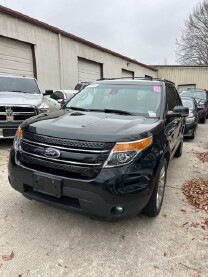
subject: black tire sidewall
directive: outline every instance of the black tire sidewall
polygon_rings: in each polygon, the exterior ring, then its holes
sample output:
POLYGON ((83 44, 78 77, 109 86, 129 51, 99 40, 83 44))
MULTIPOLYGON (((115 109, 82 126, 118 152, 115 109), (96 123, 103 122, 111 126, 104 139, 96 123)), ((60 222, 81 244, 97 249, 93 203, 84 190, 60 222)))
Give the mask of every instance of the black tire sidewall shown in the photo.
POLYGON ((162 206, 164 195, 166 182, 167 174, 167 160, 164 158, 160 164, 160 165, 157 171, 156 179, 153 191, 148 203, 145 208, 144 207, 143 213, 151 217, 153 217, 157 216, 160 212, 162 206), (164 165, 165 165, 165 182, 162 199, 160 205, 158 209, 157 207, 157 194, 159 183, 160 173, 164 165))

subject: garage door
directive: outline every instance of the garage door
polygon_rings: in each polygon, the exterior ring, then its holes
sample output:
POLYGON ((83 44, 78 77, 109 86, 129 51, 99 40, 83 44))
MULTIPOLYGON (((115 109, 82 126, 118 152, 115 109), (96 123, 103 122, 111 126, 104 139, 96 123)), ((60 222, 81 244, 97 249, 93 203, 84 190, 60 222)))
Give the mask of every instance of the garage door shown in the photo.
POLYGON ((33 62, 32 49, 30 44, 25 43, 6 38, 0 36, 0 74, 18 75, 29 76, 34 76, 33 66, 33 62))
POLYGON ((122 70, 122 77, 129 77, 133 78, 134 76, 134 72, 132 71, 127 70, 123 69, 122 70))
POLYGON ((94 81, 101 78, 102 76, 101 71, 102 65, 99 63, 94 62, 84 59, 79 58, 78 61, 78 78, 79 82, 89 82, 94 81))

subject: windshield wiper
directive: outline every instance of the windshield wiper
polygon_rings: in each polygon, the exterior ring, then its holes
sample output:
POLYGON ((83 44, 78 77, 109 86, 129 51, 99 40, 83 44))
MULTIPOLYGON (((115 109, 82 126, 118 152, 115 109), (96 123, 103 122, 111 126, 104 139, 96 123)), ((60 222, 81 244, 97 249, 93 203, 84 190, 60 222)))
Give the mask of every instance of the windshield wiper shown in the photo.
POLYGON ((89 109, 89 111, 94 111, 108 113, 113 113, 127 115, 135 115, 132 113, 124 110, 110 109, 89 109))
POLYGON ((67 107, 65 108, 75 110, 82 111, 89 111, 89 109, 87 109, 79 107, 69 106, 71 107, 67 107))

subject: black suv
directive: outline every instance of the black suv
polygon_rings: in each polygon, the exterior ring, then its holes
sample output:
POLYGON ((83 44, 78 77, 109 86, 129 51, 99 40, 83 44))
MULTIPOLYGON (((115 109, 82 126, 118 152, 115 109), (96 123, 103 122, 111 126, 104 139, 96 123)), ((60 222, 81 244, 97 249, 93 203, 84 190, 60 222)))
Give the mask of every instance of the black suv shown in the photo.
POLYGON ((190 97, 195 98, 195 99, 197 103, 197 108, 199 112, 199 122, 201 123, 205 123, 208 115, 208 91, 204 89, 189 89, 185 91, 182 91, 180 94, 181 97, 190 97))
POLYGON ((50 205, 105 218, 118 218, 137 214, 141 211, 150 216, 156 216, 160 211, 163 199, 167 168, 170 160, 173 156, 180 157, 182 153, 185 118, 188 114, 188 108, 182 106, 182 102, 173 83, 169 81, 156 79, 148 80, 144 78, 131 80, 123 79, 117 79, 99 80, 89 85, 70 100, 63 109, 55 113, 40 115, 24 122, 18 129, 10 155, 9 168, 9 180, 12 187, 20 192, 27 198, 37 200, 50 205))

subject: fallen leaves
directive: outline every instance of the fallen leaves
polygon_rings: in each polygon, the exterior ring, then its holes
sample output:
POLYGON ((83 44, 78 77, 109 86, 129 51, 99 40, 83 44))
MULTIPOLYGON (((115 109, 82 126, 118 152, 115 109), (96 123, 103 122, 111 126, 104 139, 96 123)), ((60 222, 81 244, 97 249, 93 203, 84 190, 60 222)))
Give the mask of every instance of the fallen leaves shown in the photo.
MULTIPOLYGON (((197 222, 190 222, 192 223, 186 222, 181 226, 185 227, 183 226, 189 227, 193 227, 195 228, 200 227, 204 230, 206 230, 207 227, 208 229, 208 216, 207 218, 203 218, 200 222, 195 221, 197 222)), ((194 237, 192 240, 195 239, 194 237)))
POLYGON ((192 222, 190 225, 190 227, 195 227, 195 228, 201 224, 198 222, 192 222))
POLYGON ((15 256, 13 250, 10 255, 2 255, 2 260, 4 261, 8 261, 13 259, 14 257, 15 256))
POLYGON ((199 160, 204 163, 207 162, 208 162, 208 152, 196 152, 194 153, 199 160))
MULTIPOLYGON (((182 191, 185 195, 189 203, 193 205, 198 208, 202 209, 207 212, 208 212, 208 180, 204 180, 200 178, 201 179, 193 179, 184 183, 181 189, 182 191)), ((181 211, 185 212, 185 210, 181 209, 181 211)))
POLYGON ((208 217, 206 218, 204 218, 202 222, 202 223, 208 227, 208 217))

